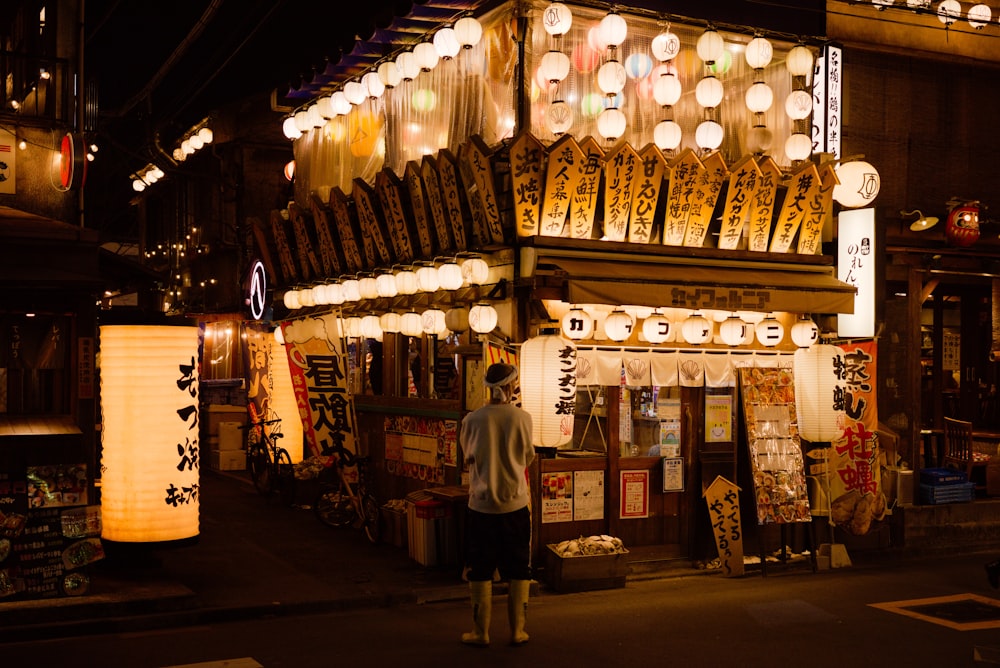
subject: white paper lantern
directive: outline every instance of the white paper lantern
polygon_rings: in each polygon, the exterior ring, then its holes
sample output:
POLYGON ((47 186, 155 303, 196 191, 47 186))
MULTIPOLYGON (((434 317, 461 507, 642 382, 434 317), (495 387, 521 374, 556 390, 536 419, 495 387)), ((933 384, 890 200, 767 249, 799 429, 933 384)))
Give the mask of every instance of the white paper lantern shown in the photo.
POLYGON ((461 265, 461 271, 464 285, 483 285, 487 283, 489 279, 489 266, 487 262, 479 257, 471 257, 462 261, 461 265))
POLYGON ((708 29, 699 37, 696 43, 696 51, 699 58, 707 64, 710 65, 722 58, 725 47, 725 42, 721 35, 714 29, 708 29))
POLYGON ((380 339, 383 333, 380 324, 379 317, 372 314, 362 316, 360 324, 360 336, 367 339, 380 339))
POLYGON ((439 309, 434 308, 424 311, 421 315, 422 331, 427 334, 438 335, 442 335, 448 331, 446 325, 444 312, 439 309))
POLYGON ((809 117, 812 112, 813 104, 812 94, 804 90, 794 90, 787 96, 785 104, 785 111, 787 116, 793 120, 803 120, 809 117))
POLYGON ((465 49, 470 49, 476 46, 482 38, 483 30, 482 26, 476 18, 472 17, 464 17, 456 22, 454 29, 457 42, 465 49))
POLYGON ((755 325, 755 333, 758 341, 763 345, 767 347, 774 347, 781 343, 784 337, 784 327, 778 320, 771 316, 768 316, 755 325))
POLYGON ((785 153, 788 158, 793 161, 799 161, 807 159, 811 155, 812 149, 812 141, 810 136, 804 133, 795 133, 786 138, 785 149, 785 153))
POLYGON ((790 335, 794 344, 801 348, 806 348, 811 346, 817 342, 819 337, 819 329, 812 319, 807 317, 797 321, 791 328, 790 335))
POLYGON ((683 134, 681 126, 672 120, 666 120, 658 123, 654 128, 654 143, 662 150, 675 150, 680 144, 682 140, 683 134))
POLYGON ((335 113, 339 116, 347 115, 352 110, 352 105, 346 96, 343 90, 336 90, 330 97, 332 106, 335 113))
POLYGON ((602 43, 608 46, 620 46, 627 36, 628 27, 626 21, 620 14, 614 13, 609 13, 602 18, 598 26, 599 36, 602 43))
POLYGON ((701 345, 711 340, 714 332, 714 326, 712 322, 699 313, 694 313, 683 321, 681 325, 681 334, 686 342, 693 345, 701 345))
POLYGON ((421 42, 414 47, 413 51, 418 67, 423 71, 432 71, 437 65, 439 60, 439 56, 435 47, 431 42, 421 42))
POLYGON ((419 288, 416 272, 411 269, 403 269, 395 274, 395 278, 397 294, 404 295, 411 295, 416 293, 419 288))
POLYGON ((361 300, 360 283, 358 279, 352 278, 342 280, 342 289, 344 298, 344 302, 351 303, 356 302, 361 300))
POLYGON ((724 94, 724 87, 721 81, 713 76, 706 76, 701 79, 696 86, 695 96, 699 105, 706 108, 713 108, 719 106, 723 100, 724 94))
POLYGON ((359 279, 359 291, 361 299, 376 299, 379 295, 376 280, 373 276, 365 276, 359 279))
POLYGON ((769 64, 773 56, 773 47, 767 38, 760 37, 756 37, 747 44, 745 51, 745 57, 748 64, 752 69, 763 69, 769 64))
POLYGON ((395 62, 404 81, 411 81, 419 75, 420 71, 420 67, 412 51, 405 51, 397 55, 395 62))
POLYGON ((383 298, 390 298, 395 297, 398 293, 395 276, 390 273, 381 273, 375 279, 377 296, 383 298))
POLYGON ((538 74, 539 78, 543 81, 554 83, 560 82, 568 76, 570 69, 570 61, 568 56, 560 51, 550 50, 543 56, 539 65, 538 74))
POLYGON ((707 120, 700 123, 696 129, 696 133, 695 140, 699 147, 705 150, 715 150, 721 145, 724 134, 722 127, 718 122, 707 120))
POLYGON ((722 322, 719 327, 719 333, 720 337, 725 344, 731 346, 735 346, 743 344, 747 339, 750 326, 736 315, 732 315, 722 322))
POLYGON ((597 123, 598 131, 606 140, 613 140, 622 136, 626 130, 627 124, 627 120, 625 114, 620 110, 616 108, 607 108, 598 116, 597 123))
POLYGON ((297 290, 290 290, 285 292, 283 299, 284 306, 292 311, 302 307, 297 290))
POLYGON ((343 326, 346 337, 351 338, 360 338, 362 334, 361 329, 361 317, 355 316, 350 316, 343 320, 343 326))
POLYGON ((495 308, 491 304, 485 303, 481 303, 473 306, 469 313, 469 326, 474 332, 481 333, 490 333, 495 329, 498 323, 498 314, 495 308))
POLYGON ((949 25, 955 22, 961 16, 961 4, 956 0, 943 0, 938 6, 937 13, 939 21, 945 25, 949 25))
POLYGON ((453 260, 449 260, 437 267, 438 281, 441 288, 447 290, 456 290, 462 287, 463 282, 462 271, 459 265, 453 260))
POLYGON ((432 265, 425 265, 419 267, 416 272, 419 291, 424 292, 435 292, 440 288, 439 275, 436 267, 432 265))
POLYGON ((664 31, 653 38, 651 45, 651 50, 655 58, 663 63, 671 60, 677 56, 680 51, 681 45, 679 37, 675 34, 669 31, 664 31))
POLYGON ((361 82, 369 97, 375 99, 380 98, 384 93, 386 87, 382 82, 377 72, 375 71, 368 71, 362 78, 361 82))
POLYGON ((197 327, 147 326, 118 326, 100 327, 102 440, 101 510, 103 539, 125 543, 156 543, 191 538, 199 534, 199 382, 197 361, 199 332, 197 327))
POLYGON ((343 91, 348 101, 353 105, 360 105, 368 97, 366 88, 358 81, 349 81, 344 86, 343 91))
POLYGON ((843 412, 842 403, 836 399, 839 393, 837 371, 842 353, 838 347, 826 344, 820 344, 807 348, 801 348, 794 353, 794 382, 798 428, 799 436, 811 442, 831 442, 839 439, 843 434, 843 412))
POLYGON ((453 332, 460 333, 467 331, 470 326, 470 313, 468 309, 464 307, 455 307, 448 310, 445 314, 445 325, 448 330, 453 332))
POLYGON ((340 305, 344 303, 345 299, 342 283, 337 282, 336 282, 326 284, 326 295, 329 304, 336 305, 340 305))
POLYGON ((773 91, 766 83, 758 82, 753 84, 748 88, 745 96, 745 100, 748 110, 754 113, 764 113, 773 105, 773 91))
POLYGON ((330 303, 327 298, 326 287, 323 283, 312 287, 310 290, 314 304, 319 305, 327 305, 330 303))
POLYGON ((386 61, 379 65, 377 72, 379 77, 385 88, 392 88, 398 85, 402 80, 402 76, 397 65, 394 61, 386 61))
POLYGON ((606 335, 612 340, 617 341, 625 341, 631 336, 635 322, 632 316, 623 310, 619 309, 614 309, 607 317, 605 321, 604 327, 606 335))
POLYGON ((399 333, 401 326, 401 317, 398 313, 390 311, 379 316, 379 325, 382 331, 386 333, 399 333))
POLYGON ((843 206, 847 208, 857 208, 869 205, 879 193, 880 185, 880 179, 878 171, 869 163, 864 161, 852 161, 842 163, 835 169, 839 182, 833 189, 833 198, 843 206))
POLYGON ((798 45, 790 49, 786 57, 786 68, 790 75, 805 77, 812 73, 814 59, 813 53, 809 48, 802 45, 798 45))
POLYGON ((623 65, 616 60, 611 60, 603 64, 598 71, 598 86, 604 94, 609 96, 618 94, 623 90, 627 80, 627 74, 623 65))
POLYGON ((410 337, 420 337, 423 333, 423 323, 420 315, 414 311, 410 311, 401 315, 400 326, 400 333, 410 337))
POLYGON ((302 307, 306 308, 316 306, 315 302, 313 298, 313 294, 311 289, 302 289, 297 292, 299 301, 302 307))
POLYGON ((273 331, 273 336, 276 343, 283 345, 285 342, 282 328, 280 322, 273 331))
POLYGON ((969 24, 977 30, 981 30, 985 25, 989 24, 992 18, 992 10, 988 5, 980 3, 975 5, 968 10, 967 17, 969 24))
POLYGON ((592 337, 594 330, 594 321, 591 315, 581 308, 575 306, 565 313, 560 321, 562 334, 567 338, 574 340, 579 340, 588 339, 592 337))
POLYGON ((653 96, 655 101, 662 106, 671 106, 677 103, 682 93, 682 86, 679 79, 676 75, 668 73, 660 76, 654 81, 653 88, 653 96))
POLYGON ((652 344, 663 343, 669 339, 671 327, 671 322, 665 315, 656 309, 651 315, 644 319, 642 329, 643 336, 652 344))
POLYGON ((554 327, 542 330, 538 336, 529 339, 522 345, 519 359, 522 408, 532 416, 532 438, 534 446, 559 447, 572 443, 576 397, 576 370, 577 354, 575 344, 559 335, 554 327))
POLYGON ((282 340, 278 340, 277 333, 282 330, 278 327, 268 343, 268 366, 271 378, 270 407, 274 414, 282 417, 281 428, 282 437, 281 446, 287 450, 293 464, 303 460, 303 425, 300 417, 291 375, 287 353, 282 340))
POLYGON ((544 29, 549 35, 558 36, 562 36, 568 32, 572 24, 573 15, 569 7, 561 3, 555 2, 551 2, 545 9, 542 16, 544 29))
POLYGON ((556 100, 546 108, 545 122, 547 129, 555 135, 560 135, 569 131, 572 126, 574 118, 572 108, 565 101, 556 100))
POLYGON ((435 33, 433 39, 434 46, 440 58, 446 60, 454 58, 461 51, 461 46, 458 42, 453 28, 443 28, 435 33))
POLYGON ((293 116, 289 116, 283 121, 282 130, 285 137, 291 140, 295 140, 302 136, 302 131, 298 129, 295 117, 293 116))

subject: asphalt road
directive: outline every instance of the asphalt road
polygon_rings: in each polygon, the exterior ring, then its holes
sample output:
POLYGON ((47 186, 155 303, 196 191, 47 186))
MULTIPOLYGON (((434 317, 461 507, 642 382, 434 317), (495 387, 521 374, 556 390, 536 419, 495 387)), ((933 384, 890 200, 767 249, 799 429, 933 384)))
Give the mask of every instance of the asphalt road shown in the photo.
POLYGON ((224 623, 0 645, 2 665, 88 666, 155 668, 182 666, 245 668, 317 667, 359 665, 423 667, 428 666, 676 666, 809 667, 877 666, 942 667, 991 665, 974 659, 975 654, 995 656, 1000 652, 1000 593, 987 584, 982 564, 991 556, 974 554, 813 572, 803 568, 771 568, 766 578, 757 573, 740 578, 700 577, 630 581, 624 589, 558 594, 545 590, 531 600, 528 628, 532 640, 524 647, 507 646, 506 597, 495 598, 491 648, 464 647, 457 639, 470 622, 468 604, 451 601, 321 614, 277 617, 224 623), (917 607, 903 602, 927 599, 917 607))

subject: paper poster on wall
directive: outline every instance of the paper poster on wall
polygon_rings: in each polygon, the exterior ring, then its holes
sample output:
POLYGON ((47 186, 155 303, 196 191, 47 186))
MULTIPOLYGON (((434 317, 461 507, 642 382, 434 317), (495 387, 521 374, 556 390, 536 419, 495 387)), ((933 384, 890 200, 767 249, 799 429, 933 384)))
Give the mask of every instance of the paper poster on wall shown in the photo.
POLYGON ((662 459, 663 471, 663 492, 679 492, 684 491, 684 470, 683 466, 684 462, 683 458, 679 457, 666 457, 662 459))
POLYGON ((541 474, 541 515, 543 523, 567 522, 573 520, 573 477, 571 472, 553 472, 541 474))
POLYGON ((574 476, 574 520, 578 521, 585 520, 604 519, 605 494, 604 471, 575 471, 574 476))
POLYGON ((621 500, 620 515, 621 519, 636 518, 648 518, 649 476, 649 470, 622 470, 620 474, 620 496, 621 500))
POLYGON ((705 442, 732 442, 732 397, 728 395, 715 395, 705 397, 705 442))

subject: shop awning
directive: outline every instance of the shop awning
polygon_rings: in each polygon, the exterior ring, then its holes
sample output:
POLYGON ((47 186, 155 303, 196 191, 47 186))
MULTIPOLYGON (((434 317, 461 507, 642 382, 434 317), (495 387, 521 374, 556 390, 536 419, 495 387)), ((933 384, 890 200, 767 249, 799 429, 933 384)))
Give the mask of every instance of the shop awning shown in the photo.
POLYGON ((802 313, 853 313, 856 288, 835 278, 829 268, 812 266, 797 270, 784 265, 779 269, 634 261, 614 261, 563 257, 539 258, 539 265, 549 265, 565 273, 567 301, 571 303, 617 304, 731 311, 782 311, 802 313))

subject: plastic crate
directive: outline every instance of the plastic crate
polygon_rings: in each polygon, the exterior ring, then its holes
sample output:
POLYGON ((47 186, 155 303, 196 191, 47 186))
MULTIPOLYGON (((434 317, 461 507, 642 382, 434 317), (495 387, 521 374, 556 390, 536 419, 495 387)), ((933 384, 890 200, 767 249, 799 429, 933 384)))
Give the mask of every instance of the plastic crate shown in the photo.
POLYGON ((966 472, 948 468, 926 468, 920 470, 920 481, 921 485, 944 486, 969 483, 966 472))
POLYGON ((975 483, 954 483, 956 484, 936 485, 920 484, 920 491, 921 501, 926 504, 936 505, 940 504, 970 502, 974 499, 975 493, 975 483))

